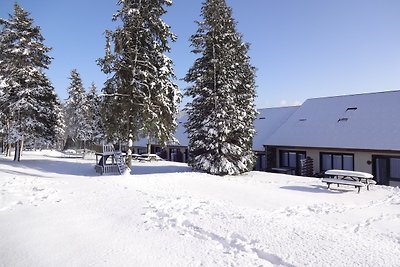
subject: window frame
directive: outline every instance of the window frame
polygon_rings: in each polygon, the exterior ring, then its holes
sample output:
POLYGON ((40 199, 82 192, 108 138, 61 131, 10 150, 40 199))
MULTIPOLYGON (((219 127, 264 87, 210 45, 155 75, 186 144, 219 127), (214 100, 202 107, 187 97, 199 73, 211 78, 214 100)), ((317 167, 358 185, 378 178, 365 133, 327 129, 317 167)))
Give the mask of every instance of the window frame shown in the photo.
POLYGON ((387 181, 385 181, 385 185, 389 185, 390 183, 390 181, 399 182, 400 182, 400 178, 394 177, 391 176, 391 170, 392 168, 391 159, 400 159, 400 156, 390 155, 372 155, 372 160, 373 162, 372 171, 375 176, 377 171, 376 160, 378 159, 382 159, 386 160, 386 168, 387 178, 386 176, 387 181))
POLYGON ((307 158, 307 154, 306 151, 287 150, 279 150, 279 167, 284 168, 290 169, 295 171, 297 175, 301 166, 299 165, 300 161, 300 159, 299 155, 304 155, 304 158, 307 158), (290 167, 290 153, 296 153, 296 158, 295 167, 290 167), (282 164, 282 155, 285 153, 287 153, 287 159, 288 165, 286 166, 282 164))
POLYGON ((333 169, 334 167, 334 156, 341 156, 341 170, 344 170, 344 157, 342 156, 351 156, 352 158, 352 170, 349 171, 354 171, 354 154, 352 153, 340 153, 334 152, 320 152, 320 172, 324 172, 328 170, 323 169, 323 155, 330 155, 331 157, 331 165, 333 169))

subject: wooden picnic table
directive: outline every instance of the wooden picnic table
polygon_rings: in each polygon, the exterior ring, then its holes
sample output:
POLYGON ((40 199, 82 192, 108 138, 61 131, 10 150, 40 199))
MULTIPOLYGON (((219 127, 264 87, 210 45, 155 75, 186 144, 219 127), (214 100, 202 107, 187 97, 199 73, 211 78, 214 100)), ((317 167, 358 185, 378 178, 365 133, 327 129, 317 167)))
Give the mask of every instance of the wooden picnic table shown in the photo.
POLYGON ((330 184, 336 184, 339 186, 340 184, 345 185, 356 186, 354 187, 358 188, 358 193, 360 192, 360 188, 366 185, 367 186, 367 190, 369 190, 369 186, 372 184, 376 184, 376 182, 372 179, 374 178, 372 174, 363 172, 343 170, 331 169, 333 170, 326 170, 325 175, 332 177, 330 178, 323 178, 322 181, 323 182, 327 183, 328 187, 328 189, 330 188, 330 184))

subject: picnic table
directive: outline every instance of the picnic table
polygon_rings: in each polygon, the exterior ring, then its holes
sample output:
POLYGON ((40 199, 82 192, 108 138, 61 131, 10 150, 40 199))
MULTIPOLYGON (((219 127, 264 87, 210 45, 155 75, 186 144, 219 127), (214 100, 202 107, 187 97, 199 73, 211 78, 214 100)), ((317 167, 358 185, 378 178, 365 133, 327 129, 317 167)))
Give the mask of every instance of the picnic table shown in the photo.
POLYGON ((66 149, 68 150, 65 150, 61 152, 63 156, 63 157, 68 158, 84 158, 84 153, 80 152, 80 153, 75 150, 71 149, 66 149))
POLYGON ((158 155, 154 154, 141 154, 141 156, 140 154, 138 158, 137 156, 137 160, 139 160, 139 162, 150 161, 148 162, 157 161, 161 160, 161 159, 158 155))
POLYGON ((330 188, 330 184, 345 185, 354 186, 358 189, 358 193, 360 192, 360 188, 364 186, 367 186, 367 190, 369 190, 369 186, 372 184, 376 184, 376 182, 372 179, 374 178, 372 174, 368 173, 355 171, 341 170, 331 169, 333 170, 327 170, 324 174, 331 177, 329 178, 323 178, 322 181, 323 182, 327 183, 328 187, 328 189, 330 188))

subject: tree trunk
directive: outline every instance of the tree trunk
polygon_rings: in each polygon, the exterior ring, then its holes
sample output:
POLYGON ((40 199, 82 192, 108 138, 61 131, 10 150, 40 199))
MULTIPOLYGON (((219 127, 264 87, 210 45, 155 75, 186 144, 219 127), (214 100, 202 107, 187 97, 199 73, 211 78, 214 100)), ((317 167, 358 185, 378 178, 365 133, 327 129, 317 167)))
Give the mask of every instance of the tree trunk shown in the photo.
POLYGON ((148 134, 147 141, 147 154, 151 154, 151 146, 150 137, 148 134))
POLYGON ((83 140, 83 158, 85 158, 86 154, 86 140, 83 140))
POLYGON ((11 144, 9 143, 7 143, 6 148, 6 157, 10 157, 11 155, 11 144))
POLYGON ((21 148, 20 141, 16 141, 15 146, 14 162, 15 161, 20 161, 21 153, 21 148))

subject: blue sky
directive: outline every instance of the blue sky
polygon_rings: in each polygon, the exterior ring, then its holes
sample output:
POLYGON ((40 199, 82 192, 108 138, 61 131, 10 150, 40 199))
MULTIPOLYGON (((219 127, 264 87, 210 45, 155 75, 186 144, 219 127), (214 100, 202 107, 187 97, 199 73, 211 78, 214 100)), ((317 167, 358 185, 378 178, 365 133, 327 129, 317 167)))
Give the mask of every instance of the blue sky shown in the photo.
MULTIPOLYGON (((257 69, 257 97, 256 102, 257 108, 276 106, 300 104, 307 98, 400 89, 400 1, 396 0, 264 0, 226 0, 232 8, 234 17, 238 23, 238 29, 243 35, 245 41, 251 43, 250 52, 252 63, 257 69)), ((54 59, 47 74, 53 83, 59 96, 63 100, 67 97, 66 90, 69 84, 69 75, 72 68, 77 68, 87 89, 93 80, 100 90, 106 77, 95 63, 96 59, 104 55, 105 39, 103 33, 105 29, 111 29, 116 26, 111 20, 111 16, 117 9, 116 0, 68 0, 20 0, 16 1, 30 12, 35 24, 41 26, 46 45, 53 47, 51 54, 54 59)), ((196 30, 195 20, 199 20, 200 8, 203 1, 197 0, 174 0, 174 5, 169 8, 165 19, 179 39, 172 46, 171 56, 175 63, 175 71, 178 78, 183 78, 195 59, 190 47, 189 38, 196 30)), ((0 17, 5 18, 12 12, 14 0, 0 0, 0 17)), ((187 86, 183 81, 176 81, 182 90, 187 86)))

